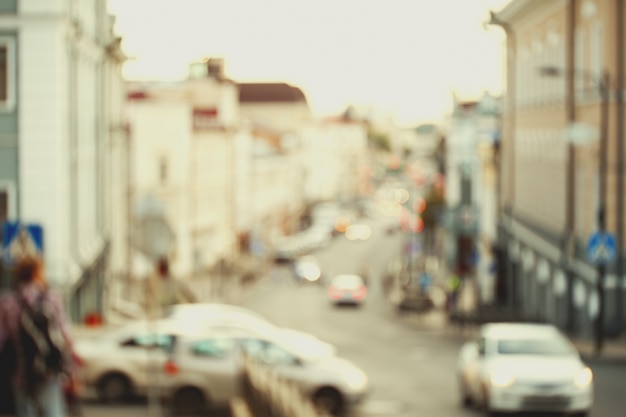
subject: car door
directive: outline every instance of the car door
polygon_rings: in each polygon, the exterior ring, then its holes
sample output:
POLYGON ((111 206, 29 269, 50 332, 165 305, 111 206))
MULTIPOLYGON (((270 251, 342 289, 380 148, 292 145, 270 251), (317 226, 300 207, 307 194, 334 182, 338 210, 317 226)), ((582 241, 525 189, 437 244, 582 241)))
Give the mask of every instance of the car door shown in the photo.
POLYGON ((293 354, 281 347, 269 341, 255 338, 244 338, 240 340, 243 350, 252 357, 271 368, 280 376, 296 383, 303 388, 308 385, 311 376, 301 364, 300 360, 293 354))
POLYGON ((119 354, 117 358, 111 358, 132 380, 136 390, 140 393, 146 393, 149 387, 157 387, 161 385, 162 381, 162 370, 168 357, 167 353, 171 346, 173 340, 173 336, 169 334, 161 334, 147 330, 125 338, 119 342, 118 349, 119 354))
POLYGON ((209 394, 212 401, 226 403, 241 394, 241 374, 239 352, 234 339, 230 338, 204 338, 190 343, 188 352, 182 353, 189 356, 189 360, 185 361, 184 374, 192 373, 192 380, 200 383, 202 389, 209 394))

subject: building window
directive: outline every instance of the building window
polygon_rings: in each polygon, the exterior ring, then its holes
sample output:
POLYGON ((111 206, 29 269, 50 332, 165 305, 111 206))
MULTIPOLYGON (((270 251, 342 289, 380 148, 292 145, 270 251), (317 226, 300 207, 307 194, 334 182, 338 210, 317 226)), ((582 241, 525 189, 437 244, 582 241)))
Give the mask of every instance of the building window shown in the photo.
POLYGON ((600 77, 604 69, 604 59, 603 48, 604 46, 603 35, 604 37, 602 23, 594 23, 591 28, 590 63, 591 70, 596 81, 600 77))
POLYGON ((0 225, 1 225, 6 221, 8 220, 9 214, 9 195, 7 190, 0 190, 0 225))
POLYGON ((159 162, 159 176, 161 184, 165 184, 167 180, 168 174, 168 162, 166 157, 161 157, 160 161, 159 162))
POLYGON ((15 103, 15 78, 14 73, 15 64, 14 39, 7 37, 0 37, 0 111, 8 111, 13 110, 15 103))

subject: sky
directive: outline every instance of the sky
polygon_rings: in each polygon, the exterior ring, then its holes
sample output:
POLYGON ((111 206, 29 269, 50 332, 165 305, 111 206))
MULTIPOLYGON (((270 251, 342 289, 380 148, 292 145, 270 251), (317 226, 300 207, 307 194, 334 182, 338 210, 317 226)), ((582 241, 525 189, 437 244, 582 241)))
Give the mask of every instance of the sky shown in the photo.
POLYGON ((177 80, 186 78, 189 63, 209 57, 224 58, 226 76, 238 82, 287 82, 302 89, 314 114, 320 117, 341 112, 349 105, 370 106, 393 117, 400 126, 439 121, 449 111, 453 93, 464 99, 475 99, 485 91, 501 94, 503 83, 503 51, 504 34, 500 28, 483 26, 490 10, 500 10, 509 0, 176 0, 109 0, 109 10, 117 17, 115 30, 122 38, 122 47, 129 58, 122 71, 127 80, 177 80))

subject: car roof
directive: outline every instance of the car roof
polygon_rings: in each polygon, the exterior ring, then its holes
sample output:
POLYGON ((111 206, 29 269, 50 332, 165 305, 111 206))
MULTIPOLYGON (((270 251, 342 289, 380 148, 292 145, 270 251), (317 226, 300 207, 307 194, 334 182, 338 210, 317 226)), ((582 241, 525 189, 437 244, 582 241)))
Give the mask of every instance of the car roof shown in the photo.
POLYGON ((502 322, 504 323, 487 323, 482 326, 480 332, 484 337, 492 339, 500 339, 504 338, 511 339, 540 338, 550 338, 561 335, 561 333, 553 324, 534 323, 502 322))
POLYGON ((356 274, 341 274, 334 276, 332 279, 332 283, 334 284, 355 285, 353 284, 360 285, 364 283, 364 279, 360 276, 356 274))

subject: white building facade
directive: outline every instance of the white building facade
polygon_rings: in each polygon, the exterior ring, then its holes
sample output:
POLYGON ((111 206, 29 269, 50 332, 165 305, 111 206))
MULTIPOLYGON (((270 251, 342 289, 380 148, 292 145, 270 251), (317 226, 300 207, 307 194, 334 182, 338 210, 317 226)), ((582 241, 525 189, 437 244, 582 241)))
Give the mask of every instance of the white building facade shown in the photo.
POLYGON ((497 197, 499 193, 496 164, 497 148, 499 139, 501 104, 498 98, 486 93, 476 101, 463 101, 455 99, 454 107, 446 128, 446 147, 445 180, 448 235, 446 249, 448 268, 461 276, 475 278, 477 285, 479 301, 490 302, 494 298, 496 270, 493 248, 497 239, 497 197))
POLYGON ((68 297, 72 318, 80 321, 87 313, 102 313, 105 307, 103 294, 108 271, 108 256, 111 250, 110 227, 113 207, 109 203, 116 200, 111 195, 115 190, 107 186, 112 164, 112 148, 123 142, 121 105, 117 103, 122 88, 120 67, 124 58, 119 49, 119 40, 112 34, 113 18, 108 14, 105 0, 71 1, 17 0, 2 3, 0 26, 0 52, 3 56, 2 64, 3 88, 0 110, 0 167, 0 185, 5 216, 7 221, 40 225, 43 230, 43 254, 47 276, 52 285, 62 288, 68 297))

